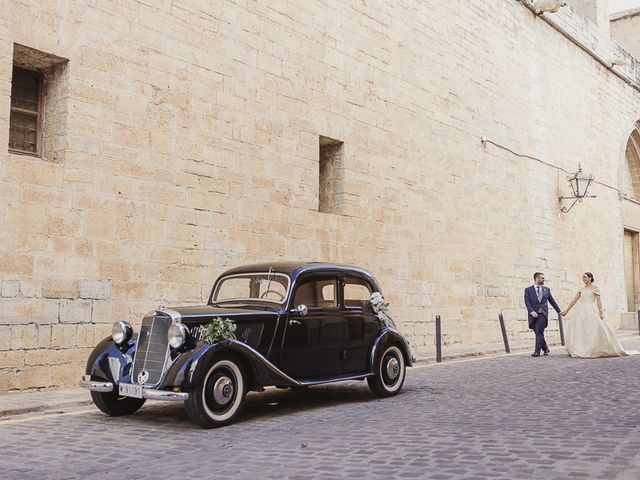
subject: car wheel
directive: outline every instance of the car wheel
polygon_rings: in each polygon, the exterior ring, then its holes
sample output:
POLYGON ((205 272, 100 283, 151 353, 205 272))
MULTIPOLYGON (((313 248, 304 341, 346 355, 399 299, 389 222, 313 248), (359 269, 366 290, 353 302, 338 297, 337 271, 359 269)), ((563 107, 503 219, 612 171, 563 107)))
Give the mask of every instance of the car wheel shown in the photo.
POLYGON ((391 345, 385 349, 381 355, 379 356, 375 365, 375 375, 367 378, 368 385, 373 393, 381 397, 387 397, 395 395, 401 390, 405 379, 406 367, 403 353, 397 345, 391 345))
MULTIPOLYGON (((90 391, 94 405, 103 412, 111 416, 122 416, 132 414, 142 407, 146 400, 147 399, 142 399, 119 396, 116 385, 115 387, 115 391, 109 392, 100 392, 90 391)), ((102 380, 100 379, 91 377, 94 380, 102 380)))
POLYGON ((232 423, 239 415, 244 405, 247 389, 247 385, 242 365, 236 358, 229 356, 215 358, 199 386, 190 394, 189 398, 185 403, 186 410, 190 418, 196 423, 205 428, 216 428, 232 423))

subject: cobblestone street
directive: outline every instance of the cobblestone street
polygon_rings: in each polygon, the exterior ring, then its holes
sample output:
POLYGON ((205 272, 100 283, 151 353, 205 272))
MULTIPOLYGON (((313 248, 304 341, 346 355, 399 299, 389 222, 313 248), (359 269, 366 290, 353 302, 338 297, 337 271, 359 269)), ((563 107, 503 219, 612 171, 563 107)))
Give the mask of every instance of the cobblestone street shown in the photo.
MULTIPOLYGON (((640 356, 582 361, 567 357, 563 349, 555 349, 550 357, 532 358, 524 354, 465 361, 410 369, 402 395, 381 401, 371 395, 364 381, 313 388, 305 391, 271 390, 261 394, 251 394, 240 423, 220 430, 202 430, 190 423, 181 406, 149 402, 137 415, 121 418, 108 418, 92 406, 3 418, 0 422, 0 477, 9 479, 28 478, 335 478, 528 479, 533 478, 558 479, 574 478, 637 479, 640 468, 640 412, 638 408, 640 356)), ((628 349, 640 349, 640 339, 623 342, 628 349)))

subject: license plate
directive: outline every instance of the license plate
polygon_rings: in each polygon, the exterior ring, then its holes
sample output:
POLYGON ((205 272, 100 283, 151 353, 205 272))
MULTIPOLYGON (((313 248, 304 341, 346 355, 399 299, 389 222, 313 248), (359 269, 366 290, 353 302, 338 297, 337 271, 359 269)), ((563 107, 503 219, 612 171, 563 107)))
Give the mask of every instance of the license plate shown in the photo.
POLYGON ((138 398, 142 398, 142 385, 129 384, 125 383, 119 383, 119 395, 124 396, 138 398))

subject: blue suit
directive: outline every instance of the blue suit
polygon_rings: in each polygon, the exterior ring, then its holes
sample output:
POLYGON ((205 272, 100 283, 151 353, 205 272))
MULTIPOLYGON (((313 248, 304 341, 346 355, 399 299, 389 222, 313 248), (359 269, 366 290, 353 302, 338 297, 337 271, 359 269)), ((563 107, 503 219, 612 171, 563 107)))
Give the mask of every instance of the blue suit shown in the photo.
POLYGON ((535 352, 547 351, 548 349, 544 336, 544 330, 548 324, 548 303, 551 303, 552 306, 559 314, 561 310, 553 297, 549 288, 541 286, 542 290, 541 300, 538 299, 538 295, 534 286, 530 286, 524 290, 524 299, 527 310, 528 318, 528 324, 530 329, 534 330, 536 337, 535 352), (530 313, 536 312, 539 316, 535 319, 530 313))

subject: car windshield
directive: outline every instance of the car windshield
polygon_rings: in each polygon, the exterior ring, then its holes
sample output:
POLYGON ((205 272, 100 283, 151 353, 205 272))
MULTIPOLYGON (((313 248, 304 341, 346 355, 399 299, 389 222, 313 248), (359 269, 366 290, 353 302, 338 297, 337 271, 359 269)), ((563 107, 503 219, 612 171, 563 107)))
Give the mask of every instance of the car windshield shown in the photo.
POLYGON ((266 272, 268 273, 254 273, 231 275, 220 279, 217 284, 213 298, 213 303, 230 302, 242 303, 248 301, 267 301, 271 302, 284 303, 288 290, 290 281, 288 276, 284 274, 266 272))

